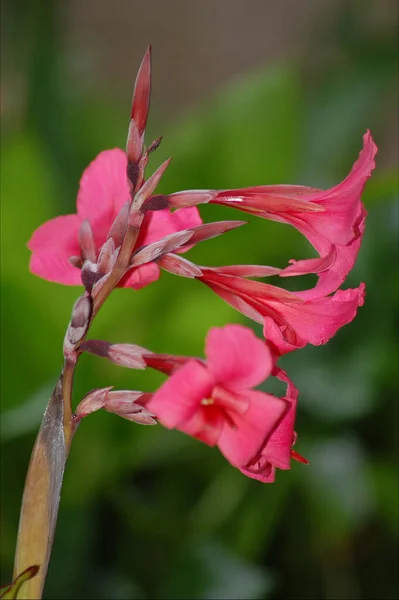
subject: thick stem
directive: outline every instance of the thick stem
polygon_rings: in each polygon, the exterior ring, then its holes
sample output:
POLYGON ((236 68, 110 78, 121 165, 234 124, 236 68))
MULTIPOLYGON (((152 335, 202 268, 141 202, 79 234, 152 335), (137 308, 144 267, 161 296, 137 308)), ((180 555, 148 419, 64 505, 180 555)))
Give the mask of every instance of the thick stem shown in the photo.
POLYGON ((63 427, 67 454, 69 453, 70 445, 74 431, 74 428, 72 420, 72 392, 73 380, 77 358, 76 354, 75 361, 66 358, 63 373, 62 391, 63 405, 63 427))
POLYGON ((41 599, 50 558, 57 518, 65 464, 76 427, 71 418, 71 388, 75 363, 67 362, 51 396, 32 452, 24 489, 20 517, 14 569, 14 578, 31 565, 40 565, 39 575, 23 584, 17 598, 30 599, 41 599))

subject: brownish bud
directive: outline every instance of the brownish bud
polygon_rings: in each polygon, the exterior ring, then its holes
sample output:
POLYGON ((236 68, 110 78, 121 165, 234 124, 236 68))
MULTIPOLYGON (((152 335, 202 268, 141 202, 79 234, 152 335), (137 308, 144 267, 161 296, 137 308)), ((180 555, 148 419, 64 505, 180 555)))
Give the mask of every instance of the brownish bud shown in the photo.
POLYGON ((202 277, 202 272, 200 268, 196 265, 188 260, 177 254, 171 253, 166 253, 157 259, 157 264, 164 270, 176 275, 182 276, 187 278, 191 278, 202 277))
POLYGON ((163 254, 170 252, 179 248, 188 242, 194 233, 190 230, 184 230, 169 235, 156 242, 140 248, 133 254, 130 264, 130 268, 153 261, 163 254))
POLYGON ((71 355, 75 349, 76 345, 81 341, 86 333, 90 322, 92 311, 92 301, 91 297, 84 295, 77 299, 73 308, 72 315, 64 340, 64 352, 65 356, 71 355))
POLYGON ((83 261, 89 261, 95 263, 97 258, 96 251, 96 247, 91 226, 89 221, 90 220, 86 219, 82 221, 79 232, 79 241, 81 252, 81 256, 83 261))

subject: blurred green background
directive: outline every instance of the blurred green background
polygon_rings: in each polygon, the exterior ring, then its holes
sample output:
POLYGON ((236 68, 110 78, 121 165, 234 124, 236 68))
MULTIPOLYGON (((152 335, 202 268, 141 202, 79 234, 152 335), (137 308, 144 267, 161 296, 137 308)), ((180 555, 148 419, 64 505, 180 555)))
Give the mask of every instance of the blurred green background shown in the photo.
MULTIPOLYGON (((154 92, 147 142, 161 134, 165 137, 150 166, 154 167, 171 154, 174 160, 162 183, 162 191, 207 187, 219 188, 274 183, 298 183, 324 187, 339 182, 349 171, 360 150, 362 134, 370 127, 379 149, 376 170, 363 195, 369 214, 363 248, 346 287, 367 283, 367 300, 354 323, 344 329, 325 347, 304 349, 281 360, 300 389, 297 450, 310 459, 310 466, 295 464, 290 472, 279 472, 274 485, 263 485, 242 476, 214 450, 178 432, 141 427, 106 413, 97 413, 83 422, 75 438, 66 470, 57 531, 45 594, 45 598, 179 599, 247 598, 384 599, 397 598, 398 470, 397 351, 397 5, 395 1, 272 2, 225 0, 142 2, 3 0, 1 201, 2 205, 1 301, 1 583, 10 581, 22 490, 31 449, 48 398, 62 364, 62 342, 71 307, 80 290, 42 281, 28 273, 29 253, 25 245, 34 229, 47 219, 73 211, 80 173, 101 149, 124 145, 135 73, 147 43, 153 44, 154 92)), ((233 322, 251 324, 199 283, 163 274, 160 281, 139 292, 117 290, 99 315, 91 336, 117 342, 133 342, 160 352, 201 355, 208 327, 233 322)), ((289 258, 311 256, 309 245, 289 226, 249 218, 252 224, 194 249, 188 256, 205 265, 254 263, 284 266, 289 258)), ((96 386, 153 390, 162 380, 161 375, 120 369, 97 358, 84 356, 77 370, 75 401, 96 386)), ((242 218, 241 213, 214 207, 202 207, 203 220, 242 218)), ((283 280, 292 290, 296 282, 283 280)), ((299 284, 313 285, 311 277, 299 284)))

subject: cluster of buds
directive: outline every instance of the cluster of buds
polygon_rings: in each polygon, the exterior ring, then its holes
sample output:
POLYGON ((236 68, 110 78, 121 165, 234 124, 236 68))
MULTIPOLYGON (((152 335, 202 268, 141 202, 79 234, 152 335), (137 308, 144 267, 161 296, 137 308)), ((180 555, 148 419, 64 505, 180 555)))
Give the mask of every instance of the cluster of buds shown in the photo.
POLYGON ((158 421, 168 428, 176 428, 212 446, 217 446, 229 462, 248 476, 266 482, 274 481, 275 468, 289 469, 291 459, 307 462, 292 448, 297 437, 294 431, 298 392, 288 375, 277 363, 281 356, 310 344, 323 345, 343 326, 352 321, 364 300, 364 283, 354 289, 338 290, 355 263, 364 232, 366 213, 360 197, 373 168, 376 148, 369 131, 363 136, 363 148, 350 173, 342 183, 328 190, 292 185, 261 186, 227 190, 191 190, 168 194, 155 194, 156 188, 171 160, 166 161, 146 180, 145 173, 149 154, 159 146, 160 137, 146 148, 144 142, 150 99, 151 60, 149 48, 144 56, 135 84, 126 150, 115 149, 102 152, 83 173, 77 199, 77 213, 56 218, 37 228, 29 243, 32 272, 48 280, 70 285, 84 285, 85 292, 75 305, 64 343, 64 359, 75 362, 81 353, 89 352, 131 369, 153 368, 166 374, 167 380, 153 393, 105 388, 89 392, 76 408, 73 419, 77 422, 94 411, 104 409, 141 424, 154 424, 158 421), (117 286, 138 289, 157 280, 161 270, 200 281, 237 310, 263 326, 264 339, 258 339, 251 329, 236 324, 209 330, 205 346, 206 359, 155 353, 139 346, 87 339, 91 322, 106 299, 117 286), (304 235, 316 250, 319 257, 292 261, 284 268, 256 265, 202 266, 181 256, 196 244, 244 225, 244 221, 222 221, 203 224, 197 206, 204 204, 218 204, 293 226, 304 235), (295 292, 252 279, 273 276, 290 277, 314 273, 318 279, 314 288, 295 292), (270 375, 286 383, 286 394, 280 398, 255 389, 270 375))

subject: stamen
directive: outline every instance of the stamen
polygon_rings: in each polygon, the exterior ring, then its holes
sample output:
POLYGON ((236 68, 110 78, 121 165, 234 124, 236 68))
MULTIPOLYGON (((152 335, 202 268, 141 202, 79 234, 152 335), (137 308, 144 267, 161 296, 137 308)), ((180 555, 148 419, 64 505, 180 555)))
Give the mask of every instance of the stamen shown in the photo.
POLYGON ((212 398, 204 398, 201 400, 201 404, 204 406, 207 406, 215 404, 214 403, 214 399, 212 398))

